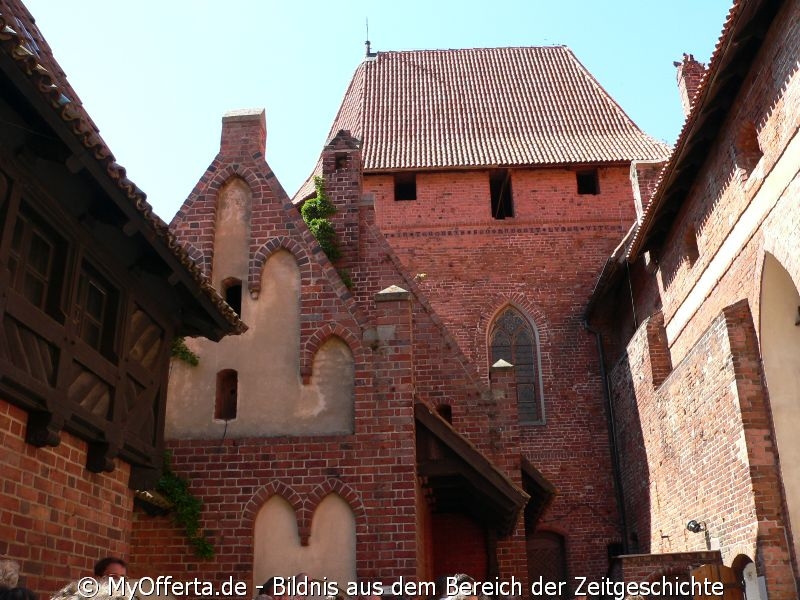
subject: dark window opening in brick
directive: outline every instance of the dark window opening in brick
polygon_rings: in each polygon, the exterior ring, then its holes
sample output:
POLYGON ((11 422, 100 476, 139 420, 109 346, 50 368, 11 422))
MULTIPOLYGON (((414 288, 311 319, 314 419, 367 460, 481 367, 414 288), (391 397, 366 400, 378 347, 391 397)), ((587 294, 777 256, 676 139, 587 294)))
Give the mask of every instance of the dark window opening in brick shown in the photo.
POLYGON ((491 365, 502 359, 515 366, 518 412, 520 423, 529 424, 538 424, 544 421, 539 388, 538 371, 538 362, 535 331, 525 317, 516 309, 508 307, 495 320, 491 335, 491 365))
POLYGON ((214 417, 215 419, 228 421, 236 418, 237 410, 238 382, 238 374, 236 370, 230 369, 226 369, 217 372, 215 410, 214 417))
POLYGON ((595 195, 600 194, 598 173, 597 169, 576 171, 577 190, 578 194, 584 195, 588 194, 595 195))
POLYGON ((490 172, 490 188, 492 217, 495 219, 502 219, 514 217, 512 190, 510 170, 506 169, 498 169, 490 172))
POLYGON ((346 168, 347 162, 347 155, 343 153, 335 154, 335 170, 341 170, 346 168))
POLYGON ((758 163, 763 155, 758 141, 757 132, 752 122, 745 122, 741 127, 736 137, 735 144, 736 163, 737 167, 743 170, 745 175, 749 175, 758 163))
POLYGON ((66 242, 48 225, 23 206, 14 224, 9 255, 10 286, 31 303, 60 322, 65 319, 60 307, 66 261, 67 247, 66 242))
POLYGON ((119 292, 91 265, 84 261, 80 274, 75 309, 75 319, 78 329, 79 336, 90 346, 112 360, 116 359, 114 353, 117 313, 119 301, 119 292))
POLYGON ((416 174, 411 173, 409 174, 398 174, 394 176, 394 192, 396 201, 416 200, 417 196, 416 178, 416 174))
POLYGON ((694 227, 690 227, 686 232, 684 238, 685 252, 690 266, 694 265, 699 257, 699 251, 696 233, 694 227))
POLYGON ((224 298, 227 304, 239 315, 241 315, 242 295, 242 284, 241 280, 234 278, 228 278, 223 281, 224 298))
POLYGON ((445 404, 441 404, 436 407, 437 413, 445 420, 452 425, 452 409, 451 405, 445 404))

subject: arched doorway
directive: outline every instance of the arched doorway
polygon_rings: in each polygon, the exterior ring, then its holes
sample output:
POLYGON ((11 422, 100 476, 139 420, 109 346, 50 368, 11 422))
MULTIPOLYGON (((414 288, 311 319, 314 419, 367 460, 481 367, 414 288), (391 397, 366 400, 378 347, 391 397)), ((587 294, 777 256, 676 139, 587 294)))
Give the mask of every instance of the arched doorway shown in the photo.
MULTIPOLYGON (((800 429, 800 323, 800 294, 789 274, 775 257, 766 253, 763 267, 760 310, 760 336, 762 357, 781 468, 781 476, 785 492, 789 518, 793 531, 800 529, 800 438, 797 434, 800 429)), ((794 546, 796 555, 800 555, 798 537, 795 533, 794 546)))

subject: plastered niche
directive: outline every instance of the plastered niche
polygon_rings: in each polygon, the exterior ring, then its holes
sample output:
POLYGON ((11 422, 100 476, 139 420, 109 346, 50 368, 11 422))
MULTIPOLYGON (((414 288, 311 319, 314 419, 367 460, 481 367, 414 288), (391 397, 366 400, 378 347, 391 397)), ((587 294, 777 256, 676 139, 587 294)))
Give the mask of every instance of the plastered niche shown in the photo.
POLYGON ((353 432, 353 397, 354 363, 351 351, 340 338, 330 338, 320 347, 314 358, 312 377, 306 386, 299 375, 301 277, 295 258, 289 251, 279 250, 266 261, 263 272, 261 292, 256 300, 243 294, 242 306, 249 328, 245 334, 225 338, 217 344, 203 340, 188 340, 186 344, 200 356, 200 364, 194 368, 179 361, 173 361, 169 386, 166 435, 168 439, 202 439, 289 435, 328 434, 344 434, 353 432), (236 418, 227 422, 214 419, 217 373, 224 369, 236 369, 238 381, 236 418))
MULTIPOLYGON (((767 253, 764 263, 761 298, 761 334, 762 356, 774 425, 788 512, 793 532, 800 528, 800 438, 797 434, 800 429, 800 399, 797 394, 800 384, 800 328, 797 324, 800 295, 790 276, 777 259, 767 253)), ((795 554, 800 553, 800 535, 794 534, 795 554)))
POLYGON ((226 182, 219 191, 215 227, 213 267, 212 268, 212 283, 217 290, 223 291, 223 280, 233 277, 241 281, 247 280, 249 252, 249 229, 252 206, 252 195, 249 187, 241 178, 233 177, 226 182))
POLYGON ((355 518, 349 505, 338 494, 329 494, 319 504, 313 515, 308 546, 300 546, 296 516, 292 507, 282 497, 274 496, 267 501, 257 515, 254 530, 254 583, 258 585, 273 576, 289 577, 302 572, 307 573, 312 579, 342 582, 355 581, 355 518))

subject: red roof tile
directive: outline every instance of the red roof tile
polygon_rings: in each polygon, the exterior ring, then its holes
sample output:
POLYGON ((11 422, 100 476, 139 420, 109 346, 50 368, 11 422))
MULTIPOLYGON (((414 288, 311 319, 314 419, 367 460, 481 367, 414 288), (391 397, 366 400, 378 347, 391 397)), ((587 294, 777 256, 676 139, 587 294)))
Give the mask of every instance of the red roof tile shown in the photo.
POLYGON ((642 132, 582 65, 569 48, 562 46, 384 52, 358 66, 328 137, 344 128, 363 141, 364 170, 368 171, 594 163, 627 162, 634 160, 664 160, 669 154, 668 147, 642 132))

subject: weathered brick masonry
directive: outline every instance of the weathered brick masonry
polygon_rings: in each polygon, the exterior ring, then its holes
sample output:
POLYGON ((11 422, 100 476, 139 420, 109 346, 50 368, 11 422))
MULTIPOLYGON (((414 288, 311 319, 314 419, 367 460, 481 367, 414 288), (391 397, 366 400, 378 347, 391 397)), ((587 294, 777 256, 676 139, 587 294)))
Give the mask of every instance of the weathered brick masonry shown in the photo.
POLYGON ((765 577, 770 598, 796 598, 796 522, 792 522, 794 474, 786 469, 797 462, 790 434, 782 434, 784 425, 797 419, 797 403, 784 405, 784 375, 798 370, 790 336, 775 343, 769 324, 779 318, 783 332, 795 323, 791 305, 784 317, 777 314, 775 274, 780 271, 788 304, 800 285, 800 239, 798 126, 800 122, 800 83, 797 76, 800 12, 797 1, 781 5, 736 4, 682 137, 687 139, 663 174, 656 200, 670 193, 669 180, 685 166, 680 153, 701 138, 702 118, 719 105, 726 116, 711 138, 705 129, 706 157, 668 207, 650 206, 630 258, 639 258, 605 307, 607 350, 616 363, 611 376, 629 534, 642 552, 680 552, 719 548, 723 562, 742 576, 741 565, 754 560, 758 573, 765 577), (726 43, 749 18, 764 18, 771 24, 756 53, 738 57, 726 43), (721 91, 719 74, 728 59, 738 61, 741 77, 738 87, 721 91), (708 533, 692 534, 684 528, 689 518, 704 521, 708 533), (625 335, 640 324, 632 338, 625 335), (776 355, 785 358, 776 368, 776 355), (657 240, 659 230, 667 233, 657 240))

